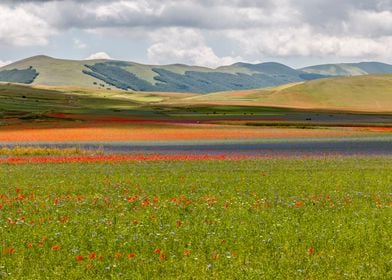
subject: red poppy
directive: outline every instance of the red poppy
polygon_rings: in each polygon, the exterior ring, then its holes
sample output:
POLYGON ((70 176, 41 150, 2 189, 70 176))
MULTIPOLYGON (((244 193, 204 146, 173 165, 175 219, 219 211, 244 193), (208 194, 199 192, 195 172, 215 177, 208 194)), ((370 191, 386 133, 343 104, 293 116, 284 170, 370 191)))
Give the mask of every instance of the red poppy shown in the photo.
POLYGON ((5 253, 12 254, 14 252, 14 248, 7 248, 9 249, 5 249, 4 252, 5 253))
POLYGON ((160 249, 156 249, 155 248, 154 253, 159 254, 161 253, 161 250, 160 249))
POLYGON ((183 253, 184 256, 186 256, 190 255, 191 251, 189 250, 185 250, 183 253))
POLYGON ((60 245, 56 244, 52 246, 52 249, 55 250, 55 251, 60 249, 60 245))
POLYGON ((132 259, 136 256, 135 253, 132 253, 128 254, 128 259, 132 259))
POLYGON ((80 255, 79 255, 75 257, 76 261, 82 261, 83 259, 84 258, 80 255))
POLYGON ((295 206, 298 207, 300 207, 304 204, 300 201, 296 201, 298 202, 295 202, 295 206))

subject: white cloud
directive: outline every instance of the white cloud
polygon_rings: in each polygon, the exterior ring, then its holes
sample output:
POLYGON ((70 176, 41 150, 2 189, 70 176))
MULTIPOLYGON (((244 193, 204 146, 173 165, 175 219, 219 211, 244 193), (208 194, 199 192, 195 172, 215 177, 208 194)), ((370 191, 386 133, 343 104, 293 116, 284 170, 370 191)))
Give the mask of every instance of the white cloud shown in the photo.
POLYGON ((178 62, 203 66, 214 67, 231 64, 242 59, 239 57, 232 57, 230 56, 220 57, 216 55, 211 47, 207 46, 204 38, 200 31, 190 29, 178 28, 167 28, 158 31, 150 35, 153 43, 147 50, 148 58, 151 63, 165 64, 169 64, 174 62, 178 62))
POLYGON ((371 37, 383 36, 388 35, 392 36, 392 11, 383 11, 379 12, 373 11, 355 10, 350 13, 350 19, 347 24, 349 31, 355 34, 362 34, 371 37))
MULTIPOLYGON (((38 0, 20 1, 0 0, 0 45, 22 47, 14 51, 23 54, 27 46, 43 46, 53 41, 54 45, 58 44, 53 34, 82 33, 87 31, 89 35, 78 40, 73 40, 73 35, 68 37, 68 47, 75 53, 104 39, 106 51, 119 50, 124 52, 118 55, 128 57, 126 47, 138 39, 137 47, 144 48, 136 51, 135 59, 144 59, 142 54, 148 42, 147 56, 151 63, 186 63, 213 66, 232 63, 242 58, 251 61, 255 61, 294 57, 305 60, 311 57, 321 58, 327 61, 332 57, 337 60, 353 57, 359 60, 377 58, 391 62, 392 12, 392 0, 207 0, 83 0, 49 1, 38 0), (124 47, 110 47, 110 40, 122 43, 124 47), (230 56, 219 57, 217 49, 230 53, 230 56), (217 35, 212 47, 211 33, 217 35)), ((110 58, 98 54, 98 58, 110 58)))
POLYGON ((104 59, 108 60, 113 59, 105 52, 98 52, 93 54, 92 54, 85 59, 88 60, 95 60, 104 59))
POLYGON ((15 8, 0 5, 0 16, 1 20, 0 27, 0 43, 2 44, 18 46, 35 46, 46 45, 48 42, 48 37, 56 32, 47 22, 46 22, 41 18, 20 7, 13 7, 15 8))
POLYGON ((243 51, 250 56, 277 57, 285 57, 294 56, 307 57, 311 56, 322 57, 363 58, 384 58, 392 56, 392 36, 386 36, 375 38, 370 38, 363 36, 351 36, 343 34, 331 35, 316 32, 309 26, 304 25, 297 27, 292 27, 276 29, 258 30, 240 30, 228 32, 228 36, 233 40, 237 41, 243 51))
POLYGON ((12 61, 4 61, 0 60, 0 67, 2 67, 12 63, 12 61))

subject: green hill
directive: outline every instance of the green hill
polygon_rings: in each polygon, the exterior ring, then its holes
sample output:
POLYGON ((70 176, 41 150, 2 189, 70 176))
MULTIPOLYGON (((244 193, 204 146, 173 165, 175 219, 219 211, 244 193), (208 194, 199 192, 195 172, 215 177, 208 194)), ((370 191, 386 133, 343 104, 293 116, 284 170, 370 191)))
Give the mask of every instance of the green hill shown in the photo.
POLYGON ((352 111, 377 112, 392 112, 392 75, 371 75, 322 79, 258 90, 238 91, 215 93, 205 95, 186 98, 180 101, 182 104, 208 104, 231 105, 235 104, 240 105, 265 106, 311 109, 339 110, 352 111))
POLYGON ((36 56, 0 68, 0 81, 60 87, 70 86, 111 89, 115 88, 123 90, 158 92, 183 92, 206 93, 220 91, 249 89, 266 87, 318 78, 322 76, 293 69, 287 66, 275 62, 256 64, 239 63, 214 69, 202 67, 177 64, 169 65, 147 65, 130 62, 105 60, 94 60, 80 61, 56 59, 45 56, 36 56))
MULTIPOLYGON (((46 56, 37 56, 25 59, 0 68, 0 81, 7 82, 13 82, 24 83, 22 80, 15 79, 13 80, 2 79, 1 76, 5 71, 14 71, 18 70, 22 72, 30 68, 38 72, 38 76, 30 83, 25 83, 27 84, 54 86, 70 86, 91 87, 95 81, 95 83, 99 83, 100 81, 89 76, 82 74, 82 71, 86 69, 84 65, 87 62, 68 60, 56 59, 46 56)), ((102 61, 96 60, 94 61, 90 61, 90 63, 97 63, 102 61)))
POLYGON ((392 65, 375 62, 367 62, 352 64, 335 64, 312 66, 297 70, 282 64, 271 62, 257 64, 241 63, 236 63, 232 65, 219 67, 215 69, 203 67, 178 64, 166 65, 148 65, 131 62, 108 60, 86 60, 82 61, 57 59, 46 56, 37 56, 22 60, 0 68, 0 82, 7 82, 57 87, 80 87, 106 91, 115 89, 131 91, 154 92, 177 92, 208 93, 224 91, 243 90, 270 87, 292 83, 336 76, 353 76, 380 73, 392 73, 392 65))
POLYGON ((319 65, 302 68, 301 70, 307 73, 312 74, 316 74, 330 76, 353 76, 371 74, 388 74, 392 73, 392 65, 376 62, 363 62, 359 63, 351 63, 331 64, 319 65))

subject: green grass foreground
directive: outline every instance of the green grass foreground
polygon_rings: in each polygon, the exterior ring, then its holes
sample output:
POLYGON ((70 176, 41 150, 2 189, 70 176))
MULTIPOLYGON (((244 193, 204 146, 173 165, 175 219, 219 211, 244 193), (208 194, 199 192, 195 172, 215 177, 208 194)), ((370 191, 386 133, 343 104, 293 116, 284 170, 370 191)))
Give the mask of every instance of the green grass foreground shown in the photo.
POLYGON ((390 159, 343 158, 339 159, 284 159, 229 161, 55 164, 0 165, 0 279, 55 279, 61 276, 65 279, 167 279, 171 278, 190 279, 263 279, 392 279, 392 221, 391 217, 392 163, 390 159))

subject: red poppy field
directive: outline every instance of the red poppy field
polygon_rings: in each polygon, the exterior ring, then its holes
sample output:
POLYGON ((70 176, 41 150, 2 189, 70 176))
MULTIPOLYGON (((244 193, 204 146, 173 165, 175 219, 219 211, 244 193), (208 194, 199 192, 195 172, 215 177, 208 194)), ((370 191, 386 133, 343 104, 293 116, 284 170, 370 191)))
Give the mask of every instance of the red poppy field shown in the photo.
POLYGON ((351 279, 355 278, 388 279, 392 277, 391 209, 392 162, 387 158, 353 158, 261 159, 198 156, 192 157, 140 157, 126 160, 80 161, 76 159, 105 157, 105 155, 76 155, 73 162, 27 161, 3 162, 0 167, 0 278, 21 279, 42 279, 62 277, 68 279, 165 279, 173 278, 222 279, 351 279))
POLYGON ((390 130, 381 128, 343 127, 318 127, 307 129, 302 128, 278 127, 265 127, 238 125, 204 124, 178 124, 168 123, 164 124, 160 123, 100 123, 86 123, 79 124, 75 123, 69 124, 60 123, 39 125, 36 124, 8 126, 0 128, 0 142, 40 142, 95 141, 160 141, 183 140, 203 140, 226 139, 260 139, 283 138, 304 138, 343 137, 351 137, 370 136, 384 134, 390 134, 390 130))

